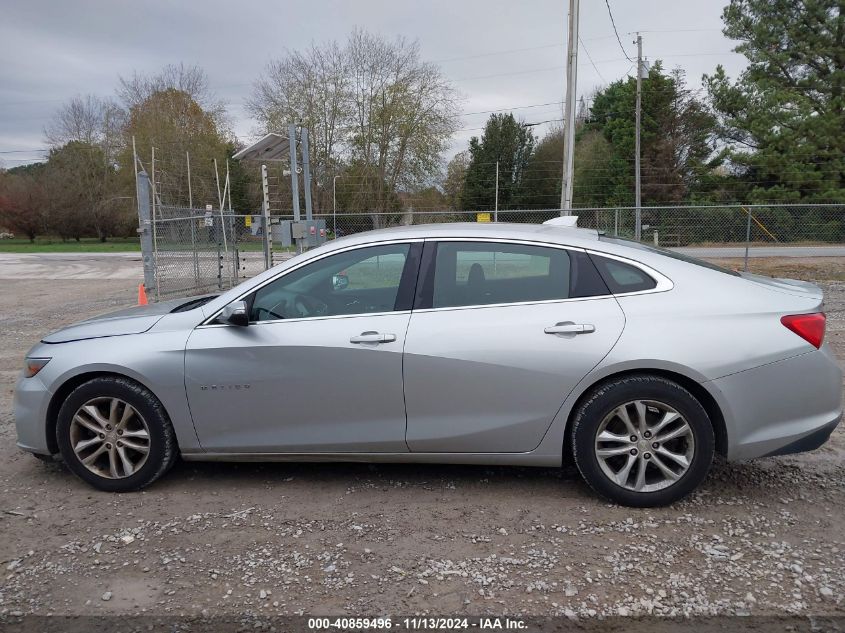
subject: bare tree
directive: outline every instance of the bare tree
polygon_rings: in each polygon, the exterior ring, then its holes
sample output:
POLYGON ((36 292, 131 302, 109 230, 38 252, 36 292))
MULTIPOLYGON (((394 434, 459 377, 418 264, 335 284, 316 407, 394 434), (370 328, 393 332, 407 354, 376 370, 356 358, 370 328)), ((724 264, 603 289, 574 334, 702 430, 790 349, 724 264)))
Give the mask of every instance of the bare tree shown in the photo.
POLYGON ((337 174, 339 166, 355 165, 355 173, 366 173, 368 206, 373 211, 386 211, 395 204, 395 194, 399 188, 412 189, 428 181, 439 171, 442 151, 456 127, 458 95, 436 66, 421 60, 418 44, 401 38, 391 41, 356 29, 342 48, 336 43, 312 47, 304 53, 295 52, 269 65, 255 87, 247 106, 264 131, 278 131, 289 123, 296 122, 308 127, 315 139, 313 161, 317 183, 327 192, 330 188, 329 176, 337 174))
POLYGON ((194 65, 187 66, 183 63, 167 65, 159 73, 152 75, 134 72, 131 78, 119 77, 118 96, 128 111, 145 104, 154 95, 171 91, 185 94, 213 119, 218 128, 225 129, 229 128, 225 103, 217 99, 209 85, 207 74, 201 67, 194 65))
POLYGON ((263 132, 284 131, 289 123, 299 123, 310 130, 315 161, 319 166, 330 167, 336 156, 337 144, 343 140, 343 128, 349 119, 350 111, 348 96, 350 83, 343 51, 334 41, 322 47, 313 46, 304 52, 290 51, 284 59, 271 61, 260 79, 255 83, 251 97, 247 101, 247 109, 258 121, 263 132))
POLYGON ((438 170, 442 153, 457 126, 457 93, 436 65, 421 61, 418 43, 399 38, 391 42, 356 28, 350 37, 347 46, 353 80, 352 100, 354 111, 350 142, 353 158, 374 166, 385 186, 374 201, 375 210, 383 210, 388 198, 400 186, 408 188, 416 186, 438 170))
POLYGON ((46 139, 52 148, 57 148, 74 141, 101 148, 108 159, 113 159, 119 149, 121 141, 121 132, 126 120, 126 113, 117 103, 110 99, 104 99, 91 94, 76 96, 60 107, 44 131, 46 139))

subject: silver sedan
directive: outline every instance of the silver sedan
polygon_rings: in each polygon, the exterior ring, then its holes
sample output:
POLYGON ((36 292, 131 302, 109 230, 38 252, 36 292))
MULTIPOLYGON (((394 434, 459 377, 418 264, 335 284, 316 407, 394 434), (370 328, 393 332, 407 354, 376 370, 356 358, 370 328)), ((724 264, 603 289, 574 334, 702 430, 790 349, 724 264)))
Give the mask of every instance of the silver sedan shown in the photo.
POLYGON ((97 488, 113 492, 141 489, 165 473, 179 455, 186 460, 265 460, 419 462, 553 466, 574 462, 591 488, 617 502, 634 506, 666 505, 688 494, 705 478, 716 453, 732 461, 810 450, 823 445, 841 417, 841 370, 825 339, 821 289, 809 283, 740 274, 670 252, 603 236, 594 231, 546 225, 448 224, 395 228, 342 238, 288 261, 220 295, 164 302, 95 318, 48 335, 29 352, 14 398, 19 447, 42 457, 60 456, 72 471, 97 488))

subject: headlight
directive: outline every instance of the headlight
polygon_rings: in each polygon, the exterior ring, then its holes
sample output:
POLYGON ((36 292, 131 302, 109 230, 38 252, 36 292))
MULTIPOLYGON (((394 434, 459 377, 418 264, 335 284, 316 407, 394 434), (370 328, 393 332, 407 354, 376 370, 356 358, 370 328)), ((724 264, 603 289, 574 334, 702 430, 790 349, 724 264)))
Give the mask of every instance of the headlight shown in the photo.
POLYGON ((51 359, 49 358, 26 358, 25 361, 24 376, 28 378, 36 375, 51 359))

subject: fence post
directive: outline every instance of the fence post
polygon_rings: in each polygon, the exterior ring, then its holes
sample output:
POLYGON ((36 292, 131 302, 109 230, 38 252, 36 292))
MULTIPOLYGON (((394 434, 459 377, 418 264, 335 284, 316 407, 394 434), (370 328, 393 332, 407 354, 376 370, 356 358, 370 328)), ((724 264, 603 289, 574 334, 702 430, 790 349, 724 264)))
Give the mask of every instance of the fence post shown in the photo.
POLYGON ((749 256, 749 251, 751 231, 751 219, 752 219, 750 207, 745 207, 747 214, 746 239, 745 248, 744 267, 744 271, 747 272, 748 270, 749 256))
POLYGON ((156 256, 153 241, 153 230, 151 212, 150 183, 148 175, 143 170, 138 173, 136 185, 138 200, 139 233, 143 265, 145 289, 148 295, 158 297, 158 290, 156 280, 156 256))
POLYGON ((196 243, 196 227, 193 215, 193 206, 192 187, 191 174, 190 153, 186 151, 187 182, 189 202, 188 206, 189 210, 189 221, 191 232, 191 241, 193 257, 195 283, 195 287, 199 287, 199 268, 198 253, 196 243))
POLYGON ((263 163, 261 166, 262 192, 262 218, 263 226, 262 230, 263 236, 263 246, 265 265, 265 270, 272 267, 272 238, 270 226, 269 203, 269 188, 267 166, 263 163))

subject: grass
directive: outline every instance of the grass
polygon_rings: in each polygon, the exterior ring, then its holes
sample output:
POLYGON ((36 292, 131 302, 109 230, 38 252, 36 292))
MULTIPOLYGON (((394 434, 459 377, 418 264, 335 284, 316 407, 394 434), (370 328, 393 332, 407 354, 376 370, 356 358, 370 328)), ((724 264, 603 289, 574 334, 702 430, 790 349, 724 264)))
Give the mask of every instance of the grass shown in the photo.
POLYGON ((37 238, 33 244, 26 238, 0 239, 0 253, 66 253, 89 252, 140 252, 140 241, 136 238, 111 238, 105 242, 101 242, 96 238, 83 238, 79 241, 72 240, 64 241, 59 238, 37 238))

